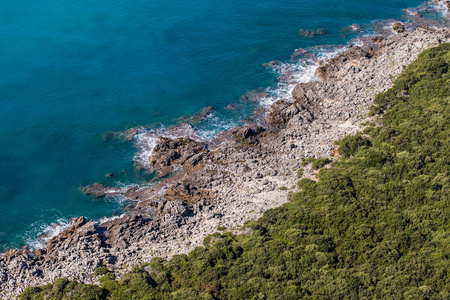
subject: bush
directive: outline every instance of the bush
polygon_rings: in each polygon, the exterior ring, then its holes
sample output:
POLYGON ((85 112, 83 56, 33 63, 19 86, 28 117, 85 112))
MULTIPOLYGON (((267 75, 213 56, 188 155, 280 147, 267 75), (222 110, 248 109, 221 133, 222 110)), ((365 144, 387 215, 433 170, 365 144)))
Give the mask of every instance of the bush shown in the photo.
POLYGON ((312 169, 316 169, 315 170, 322 168, 326 165, 332 162, 331 161, 331 160, 327 158, 321 158, 314 160, 312 163, 312 169))
POLYGON ((104 275, 108 273, 110 273, 110 272, 108 268, 104 266, 103 266, 101 267, 100 267, 95 270, 93 275, 96 276, 104 275))
POLYGON ((355 136, 347 136, 342 139, 339 144, 339 154, 345 157, 349 157, 355 155, 359 148, 363 146, 371 146, 371 142, 367 139, 363 138, 360 134, 355 136))

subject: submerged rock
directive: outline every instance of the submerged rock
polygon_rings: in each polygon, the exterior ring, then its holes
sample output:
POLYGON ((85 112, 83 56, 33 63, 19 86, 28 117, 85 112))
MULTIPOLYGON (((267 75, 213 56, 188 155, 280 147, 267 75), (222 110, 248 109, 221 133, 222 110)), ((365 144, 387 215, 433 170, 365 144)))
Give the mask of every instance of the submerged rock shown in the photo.
POLYGON ((207 116, 213 112, 214 110, 213 106, 208 106, 203 108, 199 111, 199 112, 191 116, 183 116, 177 119, 178 122, 183 123, 196 124, 200 123, 205 120, 207 116))
POLYGON ((81 186, 81 190, 84 194, 98 198, 104 198, 104 197, 118 193, 122 190, 119 188, 106 187, 100 183, 94 183, 94 184, 82 187, 81 186))
POLYGON ((300 29, 298 33, 299 33, 300 36, 307 37, 312 37, 320 35, 325 35, 326 33, 326 31, 322 28, 315 28, 317 29, 308 30, 304 29, 300 29))

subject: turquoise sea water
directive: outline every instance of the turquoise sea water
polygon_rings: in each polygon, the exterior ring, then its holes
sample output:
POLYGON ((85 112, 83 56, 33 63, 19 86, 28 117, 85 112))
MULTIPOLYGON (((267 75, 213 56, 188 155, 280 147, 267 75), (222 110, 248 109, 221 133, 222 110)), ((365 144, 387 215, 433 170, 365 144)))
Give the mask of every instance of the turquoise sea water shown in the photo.
POLYGON ((273 85, 277 75, 261 65, 272 60, 288 61, 294 49, 321 44, 346 44, 352 36, 344 35, 341 29, 355 23, 367 24, 376 19, 400 18, 404 8, 420 5, 421 0, 359 1, 287 0, 241 1, 175 0, 114 0, 106 1, 84 0, 17 0, 2 2, 0 8, 0 251, 32 242, 51 222, 61 222, 80 215, 95 219, 119 213, 123 204, 113 200, 96 200, 86 197, 79 192, 80 186, 104 180, 107 172, 133 171, 133 145, 101 138, 107 130, 120 131, 133 126, 157 123, 171 126, 179 116, 193 114, 204 106, 213 105, 222 116, 223 122, 244 117, 249 111, 239 111, 229 115, 222 109, 250 90, 273 85), (297 31, 301 29, 323 28, 328 34, 314 37, 300 37, 297 31))

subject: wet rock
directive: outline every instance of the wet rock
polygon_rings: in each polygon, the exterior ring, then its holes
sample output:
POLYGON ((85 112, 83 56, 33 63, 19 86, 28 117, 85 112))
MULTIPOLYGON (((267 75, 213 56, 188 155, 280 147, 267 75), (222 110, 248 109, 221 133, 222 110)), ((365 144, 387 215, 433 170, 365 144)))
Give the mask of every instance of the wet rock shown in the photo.
POLYGON ((291 59, 294 59, 302 57, 303 58, 313 58, 315 55, 308 51, 302 48, 299 48, 298 50, 297 48, 291 56, 291 59))
POLYGON ((353 24, 343 29, 345 31, 349 31, 362 32, 362 28, 361 25, 354 23, 356 24, 353 24))
POLYGON ((80 227, 86 224, 86 220, 85 217, 80 217, 73 219, 72 223, 74 224, 68 229, 64 231, 58 235, 50 239, 47 243, 47 250, 50 252, 57 244, 62 242, 63 241, 72 237, 77 231, 80 227))
POLYGON ((380 43, 386 40, 385 38, 381 36, 376 36, 378 37, 374 37, 370 39, 372 43, 380 43))
POLYGON ((199 112, 191 116, 183 116, 177 119, 179 120, 176 121, 180 122, 192 124, 197 124, 201 122, 210 114, 214 111, 213 106, 208 106, 203 108, 199 111, 199 112))
POLYGON ((399 33, 403 33, 405 32, 405 28, 403 24, 399 23, 395 23, 392 28, 395 32, 399 33))
POLYGON ((261 66, 269 68, 273 68, 277 67, 281 65, 281 61, 275 60, 271 61, 267 63, 265 63, 261 66))
POLYGON ((82 187, 81 186, 81 191, 85 194, 89 196, 93 196, 97 198, 103 198, 107 196, 112 195, 116 193, 120 193, 120 188, 116 188, 106 187, 99 183, 94 183, 94 184, 82 187))

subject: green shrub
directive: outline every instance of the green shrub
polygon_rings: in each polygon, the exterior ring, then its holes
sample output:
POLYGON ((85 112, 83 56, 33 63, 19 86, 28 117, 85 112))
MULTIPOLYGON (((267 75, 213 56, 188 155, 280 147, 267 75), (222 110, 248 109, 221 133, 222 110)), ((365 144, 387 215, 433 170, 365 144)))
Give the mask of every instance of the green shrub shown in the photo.
POLYGON ((321 158, 314 160, 312 163, 312 169, 316 169, 315 170, 322 168, 326 165, 332 162, 331 161, 331 160, 327 158, 321 158))
POLYGON ((110 272, 108 268, 104 266, 103 266, 101 267, 100 267, 95 270, 93 275, 96 276, 104 275, 110 272))
POLYGON ((342 139, 339 144, 339 154, 345 157, 349 157, 355 155, 359 148, 363 146, 370 146, 371 142, 367 139, 363 138, 360 134, 355 136, 347 136, 342 139))
POLYGON ((314 161, 314 157, 309 157, 307 158, 302 160, 301 165, 301 166, 305 166, 313 162, 314 161))

